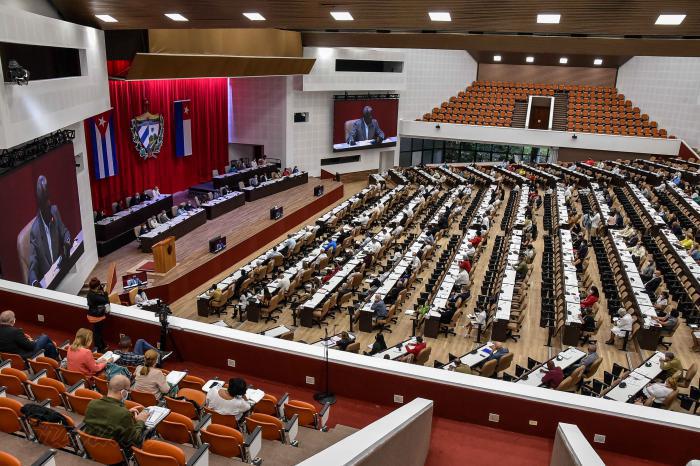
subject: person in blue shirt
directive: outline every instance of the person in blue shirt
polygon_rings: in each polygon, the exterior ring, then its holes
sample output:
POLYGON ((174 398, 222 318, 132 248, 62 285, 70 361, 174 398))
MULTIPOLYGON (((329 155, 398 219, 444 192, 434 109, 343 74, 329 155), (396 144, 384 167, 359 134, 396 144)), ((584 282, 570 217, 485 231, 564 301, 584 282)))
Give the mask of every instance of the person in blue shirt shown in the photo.
POLYGON ((672 180, 672 181, 676 186, 680 185, 681 181, 681 176, 680 172, 677 172, 674 176, 672 180))
POLYGON ((294 166, 292 173, 293 174, 298 174, 299 172, 299 170, 297 166, 294 166))
POLYGON ((228 168, 227 172, 230 173, 235 173, 239 171, 235 165, 235 161, 231 161, 230 165, 228 168))
POLYGON ((376 294, 374 301, 370 309, 374 312, 375 317, 381 319, 385 318, 388 314, 388 311, 386 305, 379 294, 376 294))
POLYGON ((328 243, 324 246, 323 245, 323 250, 327 252, 330 249, 334 250, 332 251, 334 252, 337 246, 337 244, 335 240, 334 239, 330 239, 328 243))

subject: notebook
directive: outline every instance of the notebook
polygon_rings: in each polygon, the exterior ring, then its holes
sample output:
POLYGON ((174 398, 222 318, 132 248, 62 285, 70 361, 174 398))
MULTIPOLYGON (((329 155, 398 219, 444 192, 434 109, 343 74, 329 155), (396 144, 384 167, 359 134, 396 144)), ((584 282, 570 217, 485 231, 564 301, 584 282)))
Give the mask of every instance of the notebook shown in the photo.
POLYGON ((110 359, 113 360, 110 362, 115 362, 120 359, 120 356, 115 354, 111 351, 108 351, 102 355, 97 361, 102 362, 106 361, 110 359))
POLYGON ((170 412, 170 409, 164 407, 156 406, 152 406, 145 409, 149 414, 149 415, 145 423, 148 428, 153 428, 159 424, 170 412))
POLYGON ((187 374, 186 372, 180 371, 170 371, 166 377, 166 381, 172 386, 178 385, 180 381, 182 381, 187 374))

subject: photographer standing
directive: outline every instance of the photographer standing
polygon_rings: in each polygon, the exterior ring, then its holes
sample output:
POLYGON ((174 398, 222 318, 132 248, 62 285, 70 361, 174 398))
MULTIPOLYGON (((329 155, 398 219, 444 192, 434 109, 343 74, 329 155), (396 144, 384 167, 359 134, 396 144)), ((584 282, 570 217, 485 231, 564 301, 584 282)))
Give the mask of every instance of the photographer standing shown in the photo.
POLYGON ((89 291, 87 295, 88 310, 87 315, 88 322, 92 325, 94 341, 98 353, 104 353, 106 346, 103 336, 103 329, 106 317, 109 312, 109 299, 103 285, 98 278, 94 277, 89 281, 89 291))

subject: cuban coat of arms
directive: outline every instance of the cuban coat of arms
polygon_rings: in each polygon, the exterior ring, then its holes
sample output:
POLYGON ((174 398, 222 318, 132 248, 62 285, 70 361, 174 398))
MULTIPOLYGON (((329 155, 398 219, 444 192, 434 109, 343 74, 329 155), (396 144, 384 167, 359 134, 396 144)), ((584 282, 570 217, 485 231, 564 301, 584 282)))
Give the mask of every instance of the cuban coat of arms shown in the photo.
POLYGON ((164 134, 164 119, 162 114, 153 114, 149 112, 148 105, 148 100, 144 103, 146 110, 144 114, 135 117, 131 121, 131 128, 132 138, 136 149, 140 156, 145 160, 151 157, 156 158, 162 146, 164 134))

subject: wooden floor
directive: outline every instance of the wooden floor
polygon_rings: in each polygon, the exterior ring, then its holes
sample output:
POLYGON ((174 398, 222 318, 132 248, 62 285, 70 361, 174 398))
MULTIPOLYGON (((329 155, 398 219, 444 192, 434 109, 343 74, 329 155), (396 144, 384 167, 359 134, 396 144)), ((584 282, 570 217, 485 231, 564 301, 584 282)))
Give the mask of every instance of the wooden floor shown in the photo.
MULTIPOLYGON (((208 240, 219 235, 227 237, 228 248, 235 247, 235 244, 275 222, 269 218, 269 209, 275 205, 283 206, 286 215, 306 206, 312 198, 313 187, 322 184, 326 193, 342 184, 331 180, 322 180, 310 177, 308 183, 244 205, 234 210, 207 222, 176 241, 177 266, 165 274, 149 273, 149 287, 169 282, 208 261, 212 257, 208 249, 208 240)), ((118 277, 134 271, 142 264, 153 259, 152 254, 141 252, 135 241, 100 259, 90 275, 105 280, 111 263, 116 263, 118 277)), ((121 282, 116 289, 121 291, 121 282)))
MULTIPOLYGON (((552 340, 552 347, 547 347, 547 330, 539 327, 540 313, 539 301, 541 278, 541 261, 544 242, 543 207, 534 213, 540 234, 535 242, 536 253, 527 296, 528 310, 520 333, 521 337, 517 342, 509 341, 505 344, 514 355, 514 363, 526 366, 528 356, 542 362, 562 350, 560 341, 552 340)), ((465 337, 466 315, 473 312, 476 300, 496 235, 504 235, 499 226, 507 202, 503 202, 492 220, 488 243, 472 272, 472 298, 466 305, 464 316, 458 326, 457 335, 426 340, 432 351, 431 357, 426 365, 432 366, 434 359, 445 363, 448 359, 448 353, 460 355, 470 351, 476 344, 473 337, 465 337)), ((609 319, 605 319, 597 337, 599 354, 604 359, 600 374, 602 379, 602 369, 610 371, 614 362, 632 369, 652 353, 631 345, 626 353, 618 348, 604 344, 610 333, 611 324, 609 319)), ((691 352, 692 340, 689 329, 684 323, 674 335, 672 349, 686 367, 695 362, 700 363, 700 353, 691 352)), ((196 297, 203 289, 192 291, 170 306, 176 315, 202 321, 215 322, 219 318, 201 318, 196 316, 196 297)), ((292 316, 290 308, 285 308, 277 323, 264 323, 240 322, 224 317, 224 321, 231 327, 256 333, 278 325, 292 326, 292 316)), ((397 325, 392 325, 392 333, 385 335, 389 347, 409 337, 412 331, 412 320, 401 312, 397 325)), ((311 343, 323 338, 324 329, 297 327, 293 339, 311 343)), ((349 317, 338 312, 335 319, 329 320, 328 330, 338 332, 349 329, 349 317)), ((601 291, 599 275, 592 248, 588 271, 601 291)), ((356 332, 363 351, 374 341, 375 333, 356 332)), ((365 181, 345 185, 345 198, 352 196, 366 185, 365 181)), ((418 293, 412 293, 403 306, 403 310, 414 308, 418 293)), ((257 253, 252 255, 215 279, 222 278, 255 257, 257 253)), ((434 261, 421 273, 420 277, 427 277, 433 272, 434 261)), ((406 230, 404 234, 420 232, 418 222, 414 222, 413 227, 406 230)), ((451 225, 450 234, 459 234, 458 220, 451 225)), ((601 311, 605 316, 607 309, 607 302, 601 297, 601 311)), ((449 234, 437 243, 442 247, 447 243, 449 234)), ((578 212, 582 210, 578 198, 574 197, 578 212)), ((435 257, 441 252, 438 248, 435 257)), ((506 201, 509 194, 506 189, 506 201)))

